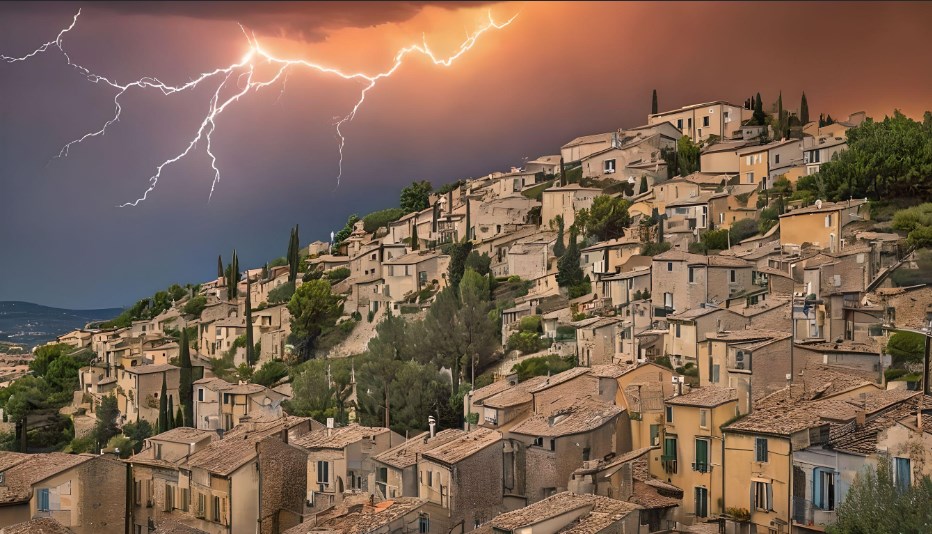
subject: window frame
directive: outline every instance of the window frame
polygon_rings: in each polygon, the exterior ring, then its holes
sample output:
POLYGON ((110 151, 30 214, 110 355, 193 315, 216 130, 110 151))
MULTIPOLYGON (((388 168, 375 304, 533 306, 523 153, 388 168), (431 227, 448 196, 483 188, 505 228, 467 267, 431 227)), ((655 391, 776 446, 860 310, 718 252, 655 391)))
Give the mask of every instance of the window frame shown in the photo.
POLYGON ((759 463, 769 463, 769 446, 768 439, 764 437, 755 437, 754 451, 755 455, 755 461, 759 463))

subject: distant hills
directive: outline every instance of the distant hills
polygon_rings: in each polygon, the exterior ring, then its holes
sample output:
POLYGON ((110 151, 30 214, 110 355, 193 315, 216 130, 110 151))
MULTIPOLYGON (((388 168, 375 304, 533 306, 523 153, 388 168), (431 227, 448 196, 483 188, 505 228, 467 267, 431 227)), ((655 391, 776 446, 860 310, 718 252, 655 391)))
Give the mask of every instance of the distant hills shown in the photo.
POLYGON ((118 308, 87 310, 73 310, 49 307, 27 302, 15 301, 0 301, 0 342, 19 344, 29 349, 38 344, 48 342, 58 336, 74 329, 83 327, 87 322, 110 319, 120 314, 122 310, 118 308))

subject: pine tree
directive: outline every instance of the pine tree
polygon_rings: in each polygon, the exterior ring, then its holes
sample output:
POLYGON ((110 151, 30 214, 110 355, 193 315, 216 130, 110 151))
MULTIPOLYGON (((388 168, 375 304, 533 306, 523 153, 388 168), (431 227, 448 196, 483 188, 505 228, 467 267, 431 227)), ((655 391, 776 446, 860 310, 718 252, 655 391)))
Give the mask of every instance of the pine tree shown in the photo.
POLYGON ((658 103, 657 90, 655 89, 653 90, 652 99, 652 103, 651 114, 657 114, 658 112, 658 103))
POLYGON ((158 429, 159 433, 165 432, 169 430, 168 415, 168 410, 167 387, 164 373, 160 392, 159 402, 159 406, 158 429))
POLYGON ((218 275, 217 273, 218 278, 223 278, 224 276, 224 271, 222 259, 221 255, 218 255, 218 266, 217 264, 218 271, 218 275))
POLYGON ((173 415, 174 413, 173 398, 169 396, 167 406, 167 413, 166 411, 167 418, 168 430, 174 429, 174 420, 173 415))
POLYGON ((252 323, 251 294, 251 283, 250 278, 247 274, 246 281, 245 309, 246 331, 246 362, 251 368, 256 362, 256 358, 254 344, 252 323))
POLYGON ((190 350, 187 329, 183 327, 181 334, 179 358, 180 378, 179 391, 180 409, 184 410, 184 420, 190 423, 193 418, 193 369, 190 354, 190 350))
POLYGON ((801 98, 800 111, 799 116, 800 122, 803 126, 809 122, 809 115, 808 104, 805 92, 803 92, 801 98))

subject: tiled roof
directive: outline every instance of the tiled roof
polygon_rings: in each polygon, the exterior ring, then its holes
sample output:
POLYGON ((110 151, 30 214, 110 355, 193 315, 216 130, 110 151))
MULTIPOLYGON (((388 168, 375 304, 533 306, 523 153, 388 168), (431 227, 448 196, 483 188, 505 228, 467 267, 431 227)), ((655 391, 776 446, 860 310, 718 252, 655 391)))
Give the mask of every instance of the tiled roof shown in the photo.
POLYGON ((1 452, 0 457, 4 457, 12 453, 16 456, 1 462, 11 466, 3 470, 4 478, 4 486, 0 487, 0 504, 10 504, 26 502, 31 498, 33 484, 94 458, 95 456, 82 454, 76 455, 56 452, 41 454, 30 454, 25 460, 17 453, 1 452))
POLYGON ((178 367, 168 364, 160 364, 156 365, 144 365, 125 368, 123 371, 134 374, 143 374, 160 373, 179 369, 178 367))
POLYGON ((227 390, 234 385, 220 378, 216 377, 209 377, 207 378, 200 379, 194 382, 195 385, 202 385, 209 389, 213 391, 223 391, 227 390))
POLYGON ((189 468, 199 468, 221 476, 228 476, 257 456, 256 445, 264 436, 246 434, 241 436, 227 437, 213 442, 206 447, 192 454, 184 464, 189 468))
POLYGON ((548 377, 544 376, 538 376, 519 383, 512 387, 485 399, 482 404, 489 407, 502 409, 532 402, 533 400, 532 390, 545 383, 548 377))
POLYGON ((7 526, 0 530, 1 534, 72 534, 72 530, 62 525, 57 521, 51 518, 36 518, 27 521, 7 526))
POLYGON ((561 147, 564 148, 585 144, 604 142, 610 142, 615 132, 610 132, 599 134, 594 134, 582 136, 575 138, 561 147))
POLYGON ((568 381, 588 373, 589 369, 585 367, 576 367, 549 377, 537 386, 528 390, 532 393, 536 393, 547 389, 554 386, 568 381))
POLYGON ((856 199, 856 200, 836 202, 822 202, 821 207, 817 207, 814 205, 789 211, 781 215, 780 218, 806 214, 832 212, 845 209, 852 208, 865 204, 866 201, 862 199, 856 199))
POLYGON ((648 509, 657 509, 674 507, 681 505, 681 499, 661 494, 657 487, 650 485, 639 479, 634 479, 633 484, 633 493, 629 499, 629 501, 642 507, 648 509))
POLYGON ((733 388, 726 388, 714 386, 706 386, 691 390, 690 392, 683 395, 676 396, 666 399, 667 404, 683 406, 708 407, 715 407, 737 399, 737 391, 733 388))
POLYGON ((589 512, 558 531, 562 533, 596 533, 600 532, 640 508, 635 504, 590 494, 577 494, 569 492, 561 492, 523 508, 506 513, 500 514, 476 531, 481 533, 499 531, 515 532, 571 512, 575 510, 588 509, 589 512))
MULTIPOLYGON (((872 413, 868 408, 867 412, 871 414, 866 419, 865 424, 858 426, 855 421, 839 427, 831 435, 830 446, 836 450, 855 454, 870 455, 877 453, 877 441, 881 432, 894 426, 904 419, 915 422, 919 396, 919 392, 908 392, 914 394, 907 398, 900 400, 872 413)), ((923 401, 924 406, 932 406, 932 397, 926 395, 923 401)))
POLYGON ((207 532, 174 520, 162 520, 157 522, 154 534, 207 534, 207 532))
POLYGON ((249 434, 265 436, 272 435, 285 430, 289 430, 299 425, 310 422, 311 426, 320 426, 320 424, 309 417, 303 417, 287 415, 273 420, 257 421, 251 421, 247 423, 242 423, 236 426, 225 434, 225 439, 249 434))
POLYGON ((415 465, 417 460, 417 454, 427 451, 464 436, 465 432, 458 429, 446 429, 439 432, 432 438, 426 433, 415 437, 374 457, 376 461, 401 469, 415 465))
POLYGON ((502 434, 494 430, 483 428, 479 428, 422 454, 424 458, 435 460, 451 465, 461 461, 486 448, 500 443, 502 439, 502 434))
POLYGON ((217 432, 206 430, 202 430, 189 427, 178 427, 156 435, 148 439, 176 443, 195 443, 209 437, 215 436, 217 432))
POLYGON ((507 390, 514 386, 507 380, 498 380, 488 385, 473 391, 471 395, 473 402, 478 403, 487 398, 507 390))
POLYGON ((343 508, 330 512, 325 512, 312 519, 287 530, 282 534, 304 534, 315 533, 338 534, 367 534, 379 531, 391 523, 421 508, 425 501, 408 497, 402 497, 389 500, 385 500, 375 504, 364 504, 357 510, 350 512, 348 508, 343 508))
POLYGON ((308 449, 342 449, 351 444, 367 439, 372 439, 376 436, 391 431, 387 428, 362 426, 354 423, 343 427, 333 429, 323 428, 312 431, 294 440, 293 444, 308 449))
POLYGON ((623 410, 618 406, 600 401, 591 397, 584 397, 577 400, 570 405, 559 409, 549 415, 543 414, 536 414, 526 419, 512 428, 510 432, 537 437, 553 437, 564 436, 589 432, 601 427, 615 419, 623 410))
POLYGON ((631 371, 636 368, 636 364, 626 364, 608 363, 606 364, 594 365, 589 368, 589 373, 593 376, 601 378, 618 378, 631 371))

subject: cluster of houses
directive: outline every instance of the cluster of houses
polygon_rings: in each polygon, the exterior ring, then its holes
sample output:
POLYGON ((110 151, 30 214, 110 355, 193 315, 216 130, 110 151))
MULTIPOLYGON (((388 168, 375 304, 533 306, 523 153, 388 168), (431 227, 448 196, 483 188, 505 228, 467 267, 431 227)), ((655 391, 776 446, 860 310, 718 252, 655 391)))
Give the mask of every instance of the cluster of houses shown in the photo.
MULTIPOLYGON (((915 252, 905 248, 899 235, 874 231, 865 199, 788 206, 775 227, 711 255, 689 252, 701 233, 759 217, 758 199, 781 177, 793 184, 846 148, 845 130, 864 119, 862 113, 826 127, 804 125, 802 138, 772 140, 767 126, 751 124, 751 110, 719 100, 650 115, 645 126, 575 138, 557 153, 432 194, 428 206, 368 233, 361 221, 341 244, 315 242, 307 247, 308 269, 349 271, 332 288, 345 296, 344 314, 378 317, 422 311, 446 284, 449 259, 439 245, 468 238, 477 252, 489 255, 493 275, 524 280, 529 290, 502 312, 502 339, 517 331, 524 317, 540 317, 544 351, 511 359, 554 354, 576 357, 576 368, 521 381, 506 369, 489 385, 470 391, 464 399, 464 428, 436 428, 414 436, 352 423, 343 427, 281 412, 290 390, 222 380, 200 370, 194 388, 194 424, 148 438, 141 452, 122 462, 105 456, 0 454, 0 523, 52 518, 75 532, 342 533, 579 533, 724 532, 736 534, 824 532, 858 473, 885 457, 893 464, 896 484, 905 487, 932 473, 932 428, 928 349, 917 380, 887 381, 886 342, 895 331, 932 332, 932 286, 898 286, 896 273, 919 269, 915 252), (571 300, 557 282, 556 219, 567 226, 604 194, 628 199, 631 224, 623 236, 582 247, 579 266, 591 282, 590 293, 571 300), (666 152, 684 135, 701 144, 700 172, 668 179, 666 152), (648 257, 641 250, 660 236, 670 249, 648 257), (560 177, 578 167, 580 181, 568 184, 560 177)), ((178 305, 159 316, 119 330, 77 331, 59 340, 96 351, 97 363, 82 370, 75 403, 90 408, 103 396, 116 393, 123 422, 157 418, 161 388, 178 404, 178 347, 165 330, 197 326, 195 361, 234 350, 238 363, 245 358, 234 342, 247 329, 242 300, 227 301, 222 278, 200 287, 208 303, 198 318, 186 317, 178 305)), ((289 321, 285 305, 253 310, 253 338, 261 341, 260 362, 287 356, 289 321)), ((270 291, 288 281, 288 267, 248 271, 252 303, 267 303, 270 291)))

